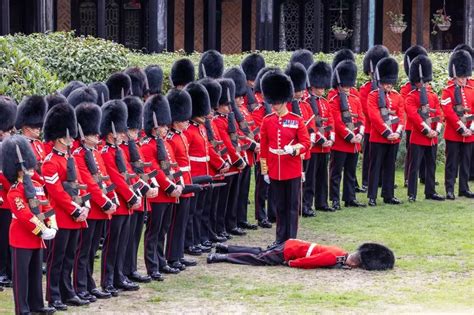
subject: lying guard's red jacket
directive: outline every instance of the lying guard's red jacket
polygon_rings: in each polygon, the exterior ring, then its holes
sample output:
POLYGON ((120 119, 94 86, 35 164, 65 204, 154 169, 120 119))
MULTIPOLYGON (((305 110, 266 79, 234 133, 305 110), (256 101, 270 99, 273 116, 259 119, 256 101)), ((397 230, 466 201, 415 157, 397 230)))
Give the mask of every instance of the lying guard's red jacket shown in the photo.
MULTIPOLYGON (((446 124, 444 136, 445 139, 451 141, 469 143, 474 142, 474 135, 467 137, 462 137, 462 130, 460 126, 460 120, 454 109, 454 95, 455 85, 451 82, 442 92, 442 98, 441 103, 443 112, 446 119, 446 124)), ((466 85, 465 87, 461 87, 461 98, 464 107, 469 110, 468 113, 470 115, 474 114, 474 86, 466 85)), ((473 121, 467 121, 464 127, 469 128, 473 125, 473 121)))
POLYGON ((346 251, 340 248, 333 246, 327 246, 295 239, 290 239, 285 242, 283 253, 285 261, 287 261, 289 267, 296 268, 310 269, 322 267, 328 267, 336 265, 337 263, 344 262, 348 255, 346 251))

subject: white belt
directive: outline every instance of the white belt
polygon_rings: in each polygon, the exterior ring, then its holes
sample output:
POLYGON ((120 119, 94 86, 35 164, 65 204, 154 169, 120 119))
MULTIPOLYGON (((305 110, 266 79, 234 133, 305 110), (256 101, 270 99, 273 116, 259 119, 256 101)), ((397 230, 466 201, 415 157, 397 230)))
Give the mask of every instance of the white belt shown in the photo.
POLYGON ((199 157, 193 156, 189 156, 189 160, 195 162, 208 162, 210 160, 209 156, 199 157))
POLYGON ((308 249, 305 257, 307 257, 311 256, 311 254, 313 250, 316 246, 317 245, 316 243, 312 243, 308 249))
POLYGON ((282 149, 277 149, 269 148, 269 152, 270 152, 276 155, 286 155, 289 154, 282 149))
POLYGON ((186 166, 184 167, 180 167, 180 171, 183 172, 190 172, 191 168, 190 166, 186 166))

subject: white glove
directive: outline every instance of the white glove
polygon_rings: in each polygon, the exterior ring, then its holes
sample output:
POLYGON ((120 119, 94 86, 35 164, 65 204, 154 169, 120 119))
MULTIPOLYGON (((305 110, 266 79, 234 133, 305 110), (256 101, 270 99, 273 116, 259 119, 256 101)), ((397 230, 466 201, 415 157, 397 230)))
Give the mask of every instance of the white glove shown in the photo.
POLYGON ((302 183, 304 183, 306 179, 305 174, 305 172, 302 172, 302 176, 301 177, 302 183))
POLYGON ((156 188, 150 188, 146 194, 146 197, 149 198, 155 198, 158 194, 158 188, 154 187, 156 188))
POLYGON ((264 181, 268 184, 270 184, 270 179, 268 174, 267 174, 263 175, 263 177, 264 181))
POLYGON ((316 141, 316 133, 311 133, 310 136, 310 141, 313 143, 317 142, 316 141))
POLYGON ((290 145, 286 145, 285 147, 284 145, 284 149, 285 153, 292 155, 295 151, 294 147, 290 145))
POLYGON ((138 196, 137 197, 137 202, 135 203, 131 206, 131 210, 135 210, 140 208, 142 203, 142 197, 138 196))
POLYGON ((42 233, 41 238, 45 240, 49 240, 54 239, 54 238, 56 234, 56 230, 51 228, 46 228, 42 233))

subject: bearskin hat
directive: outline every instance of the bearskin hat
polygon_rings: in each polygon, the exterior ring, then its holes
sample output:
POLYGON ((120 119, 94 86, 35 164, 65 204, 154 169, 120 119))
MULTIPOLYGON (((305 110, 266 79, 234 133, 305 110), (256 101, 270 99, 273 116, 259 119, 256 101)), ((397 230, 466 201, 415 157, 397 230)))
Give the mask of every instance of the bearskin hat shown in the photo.
POLYGON ((317 88, 321 88, 326 89, 331 87, 331 80, 332 70, 329 64, 322 61, 320 61, 313 64, 308 70, 308 75, 310 86, 317 88))
POLYGON ((16 129, 20 129, 25 126, 40 128, 43 126, 44 121, 47 110, 47 104, 45 98, 42 96, 36 95, 26 97, 22 100, 18 106, 17 113, 16 121, 15 125, 16 129))
POLYGON ((95 89, 88 87, 83 87, 77 89, 70 93, 68 97, 67 96, 67 101, 71 106, 75 107, 81 103, 86 102, 94 103, 97 104, 98 99, 98 95, 95 89))
POLYGON ((398 80, 398 62, 392 57, 384 57, 376 64, 376 68, 378 72, 379 78, 378 78, 381 83, 391 84, 394 85, 398 80))
POLYGON ((214 50, 208 50, 202 54, 199 62, 198 75, 199 79, 206 77, 210 77, 216 79, 221 77, 224 71, 224 62, 223 57, 218 51, 214 50), (203 73, 203 68, 205 73, 203 73))
POLYGON ((102 82, 95 82, 88 85, 89 87, 94 89, 96 91, 98 96, 96 105, 102 106, 105 102, 109 101, 109 92, 108 88, 106 84, 102 82))
POLYGON ((313 54, 311 51, 304 49, 300 49, 293 52, 290 58, 290 63, 300 63, 304 66, 305 70, 309 69, 310 66, 314 63, 314 59, 313 54))
POLYGON ((71 92, 78 88, 84 87, 87 85, 80 81, 71 81, 59 92, 67 98, 71 92))
POLYGON ((263 77, 261 83, 261 87, 264 98, 267 103, 272 104, 277 104, 286 103, 292 100, 294 93, 294 89, 293 84, 290 78, 286 75, 280 71, 270 70, 263 77))
POLYGON ((233 67, 226 70, 223 76, 224 78, 228 78, 233 80, 235 84, 235 97, 238 97, 246 95, 247 91, 247 84, 245 75, 243 71, 238 67, 233 67))
POLYGON ((404 70, 408 77, 409 73, 410 63, 419 55, 429 56, 425 48, 419 45, 413 45, 406 50, 404 56, 404 70))
POLYGON ((254 85, 254 92, 262 92, 261 89, 261 78, 262 80, 264 73, 265 75, 269 70, 280 71, 281 73, 281 69, 277 67, 264 67, 258 72, 254 85))
POLYGON ((127 121, 127 125, 128 129, 137 129, 141 130, 143 125, 143 103, 141 99, 137 96, 126 96, 123 100, 127 107, 127 114, 128 112, 127 121))
POLYGON ((230 101, 231 103, 234 98, 235 100, 235 84, 233 80, 225 78, 222 78, 217 80, 221 87, 221 95, 219 101, 219 105, 229 105, 230 101))
POLYGON ((117 133, 123 132, 127 132, 127 126, 128 112, 126 104, 121 100, 114 99, 105 103, 101 108, 102 112, 102 116, 100 126, 100 133, 102 137, 104 137, 113 132, 112 127, 112 121, 114 124, 114 126, 117 133))
POLYGON ((185 89, 189 94, 191 98, 192 102, 192 117, 196 117, 207 116, 210 112, 211 107, 210 106, 210 101, 208 92, 204 86, 196 82, 192 82, 185 87, 185 89))
POLYGON ((450 77, 454 77, 454 69, 455 67, 456 77, 470 77, 472 74, 472 58, 468 51, 464 50, 457 50, 451 54, 449 61, 448 71, 450 77))
POLYGON ((46 142, 55 140, 61 138, 66 137, 68 129, 70 137, 75 138, 77 137, 77 122, 75 112, 73 107, 67 103, 58 104, 48 111, 44 124, 43 130, 44 134, 44 138, 46 142))
POLYGON ((360 268, 368 270, 382 270, 393 269, 395 260, 394 254, 390 249, 383 245, 375 243, 364 243, 358 248, 358 252, 360 256, 360 268))
POLYGON ((18 177, 18 171, 22 170, 22 167, 20 163, 16 148, 18 146, 20 150, 24 163, 24 167, 27 169, 34 169, 37 163, 37 159, 29 142, 26 138, 20 135, 13 135, 2 142, 2 149, 0 153, 2 155, 0 158, 3 161, 2 166, 2 171, 7 180, 12 184, 16 182, 18 177))
POLYGON ((85 102, 78 105, 75 109, 77 121, 78 125, 80 125, 85 136, 92 135, 96 135, 101 133, 99 129, 101 120, 102 112, 100 107, 97 104, 85 102))
POLYGON ((153 115, 155 115, 157 120, 158 125, 170 125, 172 121, 171 117, 170 108, 168 101, 166 97, 160 94, 156 94, 147 99, 145 103, 144 110, 144 130, 147 135, 151 137, 151 132, 155 126, 154 124, 153 115))
POLYGON ((363 62, 363 72, 368 76, 371 71, 371 61, 372 63, 373 71, 375 71, 375 68, 377 64, 381 59, 389 56, 390 54, 388 48, 383 45, 374 45, 367 51, 364 57, 363 62))
POLYGON ((463 50, 467 51, 470 55, 473 61, 472 64, 473 70, 474 68, 474 49, 468 45, 466 44, 459 44, 454 48, 453 52, 455 52, 459 50, 463 50))
POLYGON ((186 58, 182 58, 174 62, 172 66, 170 75, 170 79, 174 87, 175 86, 183 86, 195 80, 195 72, 194 65, 190 59, 186 58))
POLYGON ((349 60, 355 62, 355 57, 353 52, 352 51, 352 50, 345 48, 343 48, 336 52, 333 58, 332 64, 331 66, 333 70, 334 70, 339 63, 345 60, 349 60))
POLYGON ((333 72, 332 77, 332 87, 335 88, 338 86, 353 87, 355 86, 357 75, 357 67, 354 61, 348 60, 344 60, 337 64, 337 65, 333 72), (337 71, 340 79, 340 83, 338 83, 336 72, 337 71))
POLYGON ((302 91, 306 89, 308 80, 306 70, 304 66, 300 63, 290 63, 285 71, 285 74, 289 76, 293 84, 294 90, 296 92, 302 91))
POLYGON ((258 73, 261 69, 265 67, 265 62, 264 58, 261 54, 255 53, 251 53, 251 54, 245 57, 241 63, 241 67, 246 76, 247 81, 255 81, 256 78, 258 73))
POLYGON ((212 109, 216 109, 218 107, 220 96, 221 98, 222 89, 221 85, 217 82, 217 80, 207 77, 200 80, 197 82, 204 86, 208 92, 210 101, 210 105, 212 109))
POLYGON ((189 120, 192 116, 192 100, 190 94, 186 90, 172 89, 166 95, 170 107, 171 117, 173 122, 181 122, 189 120))
POLYGON ((127 68, 124 72, 126 74, 130 77, 132 85, 131 88, 131 94, 135 96, 142 98, 148 93, 148 82, 146 74, 141 68, 137 67, 129 67, 131 68, 127 68))
POLYGON ((0 95, 0 130, 5 132, 10 130, 14 127, 16 119, 17 111, 17 105, 15 101, 11 98, 7 96, 3 95, 0 95))
POLYGON ((63 103, 67 103, 67 99, 63 94, 57 93, 52 93, 54 94, 47 95, 45 98, 48 105, 48 111, 53 107, 58 104, 63 103))
POLYGON ((145 68, 145 72, 147 77, 149 88, 149 93, 152 94, 159 94, 162 92, 163 76, 163 72, 162 68, 158 65, 150 65, 145 68))
POLYGON ((432 63, 428 56, 422 55, 418 55, 418 56, 414 58, 411 62, 409 73, 409 79, 412 84, 416 83, 421 82, 419 71, 420 66, 421 66, 423 77, 423 82, 427 82, 432 81, 432 63))
POLYGON ((106 84, 109 90, 109 100, 120 99, 131 94, 130 93, 132 83, 130 77, 126 74, 122 72, 116 72, 107 79, 106 84))

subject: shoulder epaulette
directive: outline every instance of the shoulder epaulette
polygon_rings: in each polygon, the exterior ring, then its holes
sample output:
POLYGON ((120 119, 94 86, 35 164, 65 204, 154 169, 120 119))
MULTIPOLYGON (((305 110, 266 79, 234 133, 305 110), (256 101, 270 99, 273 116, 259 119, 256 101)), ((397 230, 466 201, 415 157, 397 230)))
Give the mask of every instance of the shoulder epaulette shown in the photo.
POLYGON ((52 151, 51 153, 50 153, 45 157, 45 161, 47 161, 51 160, 51 159, 53 155, 52 151))
POLYGON ((104 145, 102 148, 101 153, 105 153, 108 152, 109 146, 108 145, 104 145))
POLYGON ((378 89, 376 89, 371 91, 370 90, 369 95, 375 92, 378 93, 378 89))
POLYGON ((332 96, 329 100, 330 101, 331 101, 338 96, 337 92, 336 94, 332 96))
POLYGON ((166 139, 169 140, 170 140, 174 137, 175 133, 171 132, 168 132, 167 136, 166 134, 166 139))
POLYGON ((78 154, 82 151, 83 147, 81 146, 78 147, 73 151, 73 155, 77 155, 78 154))
POLYGON ((147 137, 142 140, 143 144, 148 144, 151 140, 151 138, 149 137, 147 137))
POLYGON ((272 113, 265 115, 264 118, 266 118, 276 114, 277 113, 272 112, 272 113))

